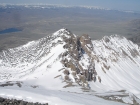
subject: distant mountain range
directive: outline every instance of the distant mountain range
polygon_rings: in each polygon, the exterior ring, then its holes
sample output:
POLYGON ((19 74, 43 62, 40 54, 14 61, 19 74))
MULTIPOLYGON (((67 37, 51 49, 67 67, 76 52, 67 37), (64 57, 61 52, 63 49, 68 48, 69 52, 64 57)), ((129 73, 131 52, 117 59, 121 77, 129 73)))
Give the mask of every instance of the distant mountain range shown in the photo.
MULTIPOLYGON (((74 6, 62 5, 48 4, 6 4, 2 3, 1 5, 0 3, 0 7, 3 8, 15 8, 16 7, 17 9, 18 6, 22 7, 20 6, 27 8, 33 8, 31 9, 35 8, 42 9, 51 8, 49 9, 55 8, 53 9, 58 8, 80 8, 91 9, 106 10, 114 10, 116 9, 105 8, 98 6, 83 6, 85 5, 78 6, 74 6)), ((117 10, 115 11, 120 11, 130 13, 136 13, 134 12, 139 13, 140 13, 140 11, 126 10, 117 10)))
POLYGON ((97 6, 74 6, 60 5, 46 4, 0 4, 1 7, 10 8, 14 8, 14 6, 22 6, 28 8, 81 8, 94 9, 108 10, 110 10, 108 8, 104 8, 97 6))

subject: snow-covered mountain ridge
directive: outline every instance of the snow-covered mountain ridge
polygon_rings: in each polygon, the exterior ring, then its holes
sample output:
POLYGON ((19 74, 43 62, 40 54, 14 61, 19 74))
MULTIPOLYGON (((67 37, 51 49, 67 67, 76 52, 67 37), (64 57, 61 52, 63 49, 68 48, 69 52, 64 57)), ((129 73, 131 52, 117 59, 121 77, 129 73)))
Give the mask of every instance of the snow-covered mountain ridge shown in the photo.
MULTIPOLYGON (((120 91, 124 90, 128 92, 121 92, 129 97, 129 93, 133 94, 140 99, 140 80, 139 82, 140 76, 140 50, 139 46, 135 44, 123 37, 117 35, 107 36, 104 37, 100 40, 93 40, 87 35, 78 36, 74 34, 67 29, 61 29, 51 35, 45 37, 35 41, 32 41, 24 45, 14 48, 6 50, 0 52, 0 82, 4 83, 8 81, 22 81, 23 85, 28 84, 28 86, 34 86, 47 89, 60 90, 69 90, 69 91, 73 88, 82 88, 82 90, 95 91, 98 96, 103 96, 99 93, 105 92, 116 91, 120 91)), ((122 97, 122 101, 126 103, 126 97, 122 97)), ((132 99, 129 103, 133 103, 133 99, 133 98, 129 98, 132 99)), ((134 98, 135 100, 138 98, 134 98)))
POLYGON ((85 5, 78 6, 74 6, 62 5, 58 4, 60 5, 56 4, 8 4, 2 3, 1 5, 0 3, 0 7, 3 8, 10 8, 21 7, 19 6, 32 9, 34 8, 39 9, 47 9, 48 7, 48 9, 63 8, 81 8, 90 9, 105 10, 110 10, 110 9, 97 6, 83 6, 85 5))

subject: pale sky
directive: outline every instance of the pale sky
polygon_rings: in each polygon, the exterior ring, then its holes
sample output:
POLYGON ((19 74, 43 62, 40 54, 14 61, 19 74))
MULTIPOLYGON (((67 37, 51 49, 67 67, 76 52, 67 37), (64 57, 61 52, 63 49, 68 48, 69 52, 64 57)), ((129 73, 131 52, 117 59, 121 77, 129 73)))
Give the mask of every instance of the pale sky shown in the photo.
POLYGON ((107 8, 113 9, 124 10, 131 10, 140 11, 140 0, 0 0, 0 3, 6 3, 19 4, 23 4, 21 3, 28 4, 34 4, 41 3, 52 4, 56 4, 71 5, 78 5, 76 6, 80 5, 95 6, 97 6, 107 8))

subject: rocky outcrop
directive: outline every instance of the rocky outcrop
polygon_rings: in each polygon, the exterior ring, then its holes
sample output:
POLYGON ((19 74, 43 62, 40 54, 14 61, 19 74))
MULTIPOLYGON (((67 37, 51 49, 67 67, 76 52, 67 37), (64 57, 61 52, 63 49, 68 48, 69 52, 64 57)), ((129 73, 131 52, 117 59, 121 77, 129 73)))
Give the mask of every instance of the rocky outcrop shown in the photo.
POLYGON ((28 102, 22 100, 10 99, 0 97, 0 105, 48 105, 48 103, 43 104, 36 102, 38 103, 28 102))
MULTIPOLYGON (((69 31, 66 29, 70 34, 68 36, 70 37, 63 37, 64 40, 66 44, 62 47, 68 50, 62 54, 62 61, 61 61, 65 68, 63 72, 65 75, 64 80, 67 81, 72 81, 77 83, 82 86, 87 87, 88 85, 88 81, 92 81, 96 82, 97 74, 96 70, 95 69, 94 58, 92 54, 93 48, 92 41, 91 43, 91 39, 87 34, 81 35, 83 36, 78 36, 74 35, 69 31), (84 64, 87 63, 86 65, 84 64)), ((100 83, 101 82, 101 78, 99 78, 100 83)))

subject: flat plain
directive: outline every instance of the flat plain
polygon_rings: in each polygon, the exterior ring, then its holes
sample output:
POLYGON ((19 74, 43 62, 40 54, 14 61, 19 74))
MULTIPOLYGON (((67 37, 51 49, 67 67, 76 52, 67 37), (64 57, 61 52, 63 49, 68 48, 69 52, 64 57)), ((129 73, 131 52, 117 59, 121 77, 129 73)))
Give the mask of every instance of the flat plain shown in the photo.
MULTIPOLYGON (((0 51, 4 50, 4 49, 16 47, 24 44, 28 42, 29 41, 36 40, 45 36, 49 35, 58 30, 64 27, 72 31, 73 33, 78 35, 87 34, 94 40, 100 39, 104 36, 109 36, 113 34, 117 34, 121 36, 124 36, 131 39, 135 39, 135 36, 139 36, 140 32, 139 24, 140 20, 140 13, 130 12, 121 11, 115 10, 93 9, 86 8, 80 7, 71 7, 67 8, 67 7, 46 8, 38 7, 33 7, 17 6, 11 5, 13 6, 2 7, 1 5, 0 10, 0 31, 2 31, 7 29, 14 28, 22 31, 13 32, 9 32, 2 34, 0 34, 0 51)), ((133 41, 137 43, 139 42, 133 41)))

